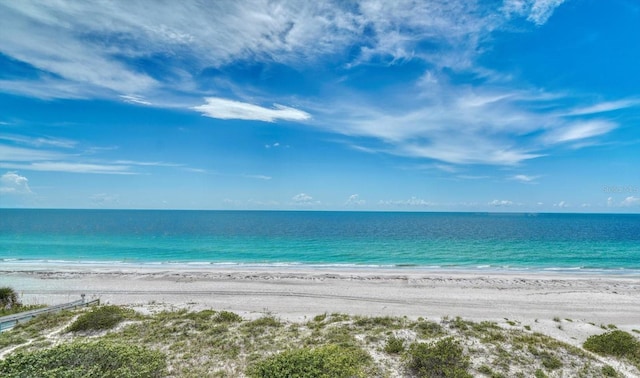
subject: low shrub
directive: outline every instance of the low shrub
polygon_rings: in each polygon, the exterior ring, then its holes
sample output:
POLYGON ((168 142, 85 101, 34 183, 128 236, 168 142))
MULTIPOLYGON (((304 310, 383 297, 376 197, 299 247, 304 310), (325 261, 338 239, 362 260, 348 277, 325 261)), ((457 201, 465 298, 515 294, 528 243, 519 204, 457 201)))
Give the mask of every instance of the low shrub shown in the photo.
POLYGON ((414 327, 415 330, 421 338, 430 338, 442 335, 444 332, 442 326, 437 323, 429 321, 424 321, 424 320, 416 323, 414 327))
POLYGON ((141 347, 114 343, 102 340, 97 342, 83 343, 78 342, 59 345, 50 349, 39 350, 32 352, 24 352, 11 355, 0 361, 0 376, 7 378, 30 377, 90 377, 113 378, 153 378, 165 376, 166 356, 160 352, 141 347))
POLYGON ((413 343, 408 350, 407 357, 408 361, 407 366, 408 370, 417 376, 423 378, 468 378, 472 377, 467 370, 470 365, 468 357, 465 356, 463 349, 459 342, 451 337, 447 337, 434 343, 413 343))
POLYGON ((640 359, 640 342, 632 335, 624 331, 619 330, 615 330, 603 334, 590 336, 583 345, 584 349, 588 350, 595 353, 603 355, 609 355, 619 357, 626 357, 632 359, 640 359))
POLYGON ((243 320, 241 316, 233 312, 226 311, 223 311, 219 312, 214 315, 214 319, 216 322, 225 323, 235 323, 240 322, 243 320))
POLYGON ((384 347, 384 351, 387 353, 392 354, 397 354, 403 351, 404 351, 404 341, 400 338, 393 336, 392 336, 388 338, 384 347))
POLYGON ((278 378, 285 377, 308 378, 342 378, 365 377, 365 367, 370 360, 370 356, 360 348, 346 348, 335 345, 327 345, 313 349, 307 348, 295 349, 283 352, 261 361, 252 366, 248 370, 248 376, 256 378, 278 378))
POLYGON ((609 365, 606 365, 602 367, 601 371, 603 376, 608 377, 614 377, 614 378, 619 376, 617 372, 613 367, 609 365))
POLYGON ((102 306, 93 309, 89 312, 83 314, 67 328, 67 332, 97 331, 111 329, 114 327, 126 318, 126 311, 118 306, 102 306))
POLYGON ((359 317, 355 319, 354 324, 359 327, 369 330, 377 327, 381 327, 389 329, 398 327, 402 324, 402 320, 403 319, 389 316, 380 316, 376 317, 359 317))

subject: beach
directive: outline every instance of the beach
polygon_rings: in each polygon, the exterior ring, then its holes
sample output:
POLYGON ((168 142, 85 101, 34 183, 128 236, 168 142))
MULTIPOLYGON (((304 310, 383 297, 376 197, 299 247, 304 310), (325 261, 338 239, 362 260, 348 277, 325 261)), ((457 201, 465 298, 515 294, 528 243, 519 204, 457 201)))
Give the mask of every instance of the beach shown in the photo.
POLYGON ((366 269, 276 268, 272 267, 196 269, 126 268, 60 266, 56 268, 11 267, 3 266, 0 272, 0 284, 15 287, 25 304, 55 304, 75 300, 83 293, 89 298, 99 298, 101 302, 129 306, 143 312, 182 308, 197 310, 209 309, 234 311, 250 319, 269 313, 285 320, 299 321, 324 313, 346 313, 351 315, 424 317, 430 319, 458 316, 473 321, 515 322, 529 325, 534 330, 576 345, 582 342, 590 335, 603 332, 601 326, 611 324, 626 330, 640 329, 640 280, 634 275, 594 275, 558 273, 533 273, 411 270, 395 269, 366 269))

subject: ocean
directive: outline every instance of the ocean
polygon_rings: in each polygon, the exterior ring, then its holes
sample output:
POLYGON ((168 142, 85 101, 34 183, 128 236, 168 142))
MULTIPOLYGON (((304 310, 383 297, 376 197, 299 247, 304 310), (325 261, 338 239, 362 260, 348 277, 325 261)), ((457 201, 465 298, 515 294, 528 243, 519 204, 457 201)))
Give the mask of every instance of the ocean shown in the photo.
POLYGON ((188 211, 0 209, 0 267, 15 264, 43 266, 61 264, 120 266, 187 266, 191 267, 232 266, 327 267, 465 270, 505 270, 587 272, 615 274, 640 274, 640 214, 547 214, 457 213, 357 212, 268 211, 188 211))

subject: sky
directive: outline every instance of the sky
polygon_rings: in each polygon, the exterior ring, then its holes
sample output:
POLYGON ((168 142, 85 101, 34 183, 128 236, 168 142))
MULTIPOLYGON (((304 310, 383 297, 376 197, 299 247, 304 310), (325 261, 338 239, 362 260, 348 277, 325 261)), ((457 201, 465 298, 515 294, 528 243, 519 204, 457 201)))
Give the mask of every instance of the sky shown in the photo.
POLYGON ((252 1, 0 1, 0 208, 210 209, 416 211, 599 212, 640 213, 640 2, 633 0, 598 0, 252 1))

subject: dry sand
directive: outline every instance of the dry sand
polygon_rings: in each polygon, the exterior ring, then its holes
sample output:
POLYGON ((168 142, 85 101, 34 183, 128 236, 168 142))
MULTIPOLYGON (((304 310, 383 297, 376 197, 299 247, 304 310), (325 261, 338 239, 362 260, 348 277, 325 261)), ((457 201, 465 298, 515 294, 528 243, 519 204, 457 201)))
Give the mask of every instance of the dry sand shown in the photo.
POLYGON ((318 314, 340 312, 354 315, 423 317, 433 319, 449 316, 458 316, 474 321, 489 320, 504 324, 509 320, 575 345, 581 344, 589 335, 603 332, 601 325, 615 324, 619 328, 627 330, 640 329, 640 277, 619 275, 518 274, 508 273, 453 272, 420 270, 308 269, 280 268, 216 268, 206 269, 126 268, 84 267, 62 266, 54 268, 12 267, 0 265, 0 286, 10 285, 21 293, 23 302, 27 304, 55 304, 75 300, 84 292, 88 298, 98 297, 105 303, 129 305, 141 311, 151 311, 167 307, 201 309, 207 308, 234 311, 246 317, 257 317, 267 312, 288 320, 301 320, 318 314))

